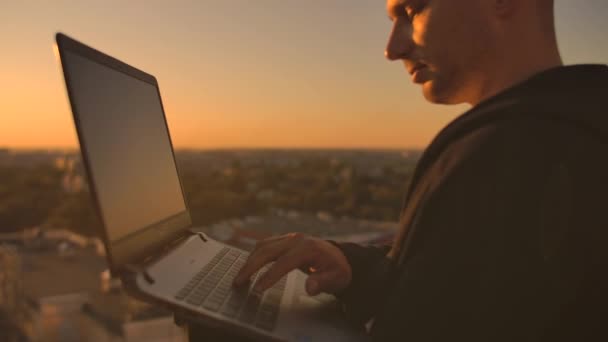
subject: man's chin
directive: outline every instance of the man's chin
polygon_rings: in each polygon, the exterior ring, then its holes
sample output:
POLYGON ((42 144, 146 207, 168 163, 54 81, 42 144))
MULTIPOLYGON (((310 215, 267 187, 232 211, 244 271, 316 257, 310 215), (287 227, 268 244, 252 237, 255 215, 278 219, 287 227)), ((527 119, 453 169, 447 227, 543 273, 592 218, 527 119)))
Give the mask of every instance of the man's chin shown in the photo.
POLYGON ((450 93, 436 84, 437 83, 430 80, 422 83, 422 89, 424 98, 429 102, 435 104, 441 104, 448 105, 459 104, 463 102, 456 101, 453 96, 450 96, 450 93))
POLYGON ((422 89, 423 95, 426 100, 431 103, 438 104, 447 104, 442 96, 440 96, 441 94, 437 92, 437 90, 432 81, 427 81, 422 84, 422 89))

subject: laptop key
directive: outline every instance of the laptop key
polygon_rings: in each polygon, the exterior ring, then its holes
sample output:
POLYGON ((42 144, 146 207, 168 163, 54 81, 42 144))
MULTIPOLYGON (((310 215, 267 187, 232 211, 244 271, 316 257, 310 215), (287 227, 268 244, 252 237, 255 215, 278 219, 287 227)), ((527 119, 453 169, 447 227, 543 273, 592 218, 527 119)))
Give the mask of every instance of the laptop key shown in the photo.
POLYGON ((220 312, 224 315, 231 318, 236 316, 239 310, 240 306, 240 305, 238 306, 225 306, 223 310, 220 312))
POLYGON ((188 294, 190 293, 191 289, 182 289, 176 294, 175 298, 179 300, 181 300, 185 299, 188 294))
POLYGON ((258 295, 252 293, 248 298, 242 311, 239 317, 239 321, 246 323, 253 323, 254 320, 257 313, 257 310, 260 303, 260 299, 258 295))
MULTIPOLYGON (((251 324, 261 329, 272 331, 275 327, 279 312, 279 307, 286 281, 286 277, 284 277, 272 287, 263 293, 258 293, 246 288, 236 289, 232 287, 232 280, 246 261, 247 255, 238 251, 227 248, 195 275, 188 284, 177 293, 176 298, 184 300, 193 305, 200 306, 208 310, 219 312, 224 316, 237 319, 242 323, 251 324)), ((251 276, 251 285, 254 285, 258 278, 267 271, 268 265, 251 276)))
POLYGON ((211 311, 218 311, 220 308, 222 304, 222 301, 220 300, 207 300, 203 305, 203 307, 211 311))
POLYGON ((257 318, 257 322, 264 321, 271 321, 273 320, 276 313, 276 312, 272 307, 268 306, 266 307, 262 306, 259 311, 257 318))
POLYGON ((201 296, 192 296, 187 299, 187 303, 198 306, 202 303, 204 298, 201 296))
POLYGON ((228 299, 221 312, 227 316, 232 317, 236 316, 245 302, 248 294, 247 289, 235 289, 231 291, 228 299))
POLYGON ((221 313, 229 317, 236 317, 240 310, 243 304, 243 300, 234 300, 232 296, 222 309, 221 313))
MULTIPOLYGON (((225 247, 213 257, 211 261, 204 266, 199 272, 195 274, 191 280, 181 289, 178 292, 174 297, 179 300, 183 300, 187 298, 190 293, 195 289, 202 279, 215 267, 222 257, 228 253, 232 249, 225 247)), ((196 302, 196 299, 191 301, 196 302)))

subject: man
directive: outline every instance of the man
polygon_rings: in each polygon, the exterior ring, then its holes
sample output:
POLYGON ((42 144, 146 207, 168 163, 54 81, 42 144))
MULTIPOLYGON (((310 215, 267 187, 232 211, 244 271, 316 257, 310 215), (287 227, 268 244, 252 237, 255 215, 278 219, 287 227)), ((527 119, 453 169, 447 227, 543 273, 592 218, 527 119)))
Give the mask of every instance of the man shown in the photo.
POLYGON ((342 302, 345 314, 355 323, 367 325, 374 340, 443 341, 504 341, 607 340, 597 336, 608 322, 607 237, 608 149, 608 68, 604 65, 562 66, 555 35, 552 0, 388 0, 387 7, 393 27, 385 54, 389 60, 402 60, 413 81, 421 86, 427 101, 444 104, 468 103, 473 107, 440 132, 418 162, 400 219, 400 229, 391 248, 334 243, 298 233, 261 240, 234 282, 239 287, 266 263, 275 262, 255 286, 262 291, 293 269, 298 268, 308 271, 307 291, 312 295, 322 292, 334 293, 342 302))

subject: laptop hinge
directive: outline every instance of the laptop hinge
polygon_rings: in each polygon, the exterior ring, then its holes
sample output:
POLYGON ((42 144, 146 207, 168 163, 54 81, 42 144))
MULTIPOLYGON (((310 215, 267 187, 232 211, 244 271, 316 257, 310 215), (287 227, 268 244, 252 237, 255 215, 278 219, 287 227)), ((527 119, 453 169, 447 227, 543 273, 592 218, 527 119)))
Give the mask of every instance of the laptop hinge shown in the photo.
POLYGON ((133 264, 128 264, 124 265, 124 270, 130 272, 128 273, 137 274, 142 274, 144 278, 145 281, 149 284, 154 284, 155 282, 154 278, 149 274, 145 267, 133 264))
POLYGON ((191 228, 192 229, 188 229, 189 232, 194 235, 198 235, 204 243, 208 241, 207 238, 204 233, 203 233, 199 231, 195 231, 195 230, 191 228))

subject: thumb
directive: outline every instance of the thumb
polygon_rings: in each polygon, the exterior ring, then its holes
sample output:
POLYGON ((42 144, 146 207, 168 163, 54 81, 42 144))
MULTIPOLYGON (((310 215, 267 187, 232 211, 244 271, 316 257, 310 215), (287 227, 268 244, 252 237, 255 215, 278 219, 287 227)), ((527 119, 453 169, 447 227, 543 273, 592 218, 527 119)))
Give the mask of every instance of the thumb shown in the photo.
POLYGON ((306 281, 305 285, 307 293, 312 296, 316 295, 322 292, 328 292, 333 290, 334 284, 336 280, 334 272, 316 272, 309 275, 306 281))

